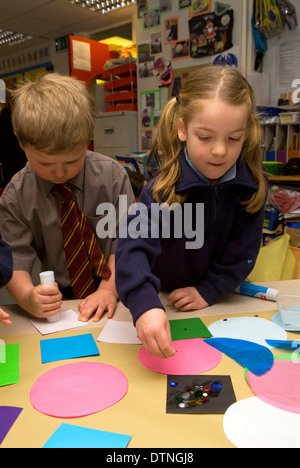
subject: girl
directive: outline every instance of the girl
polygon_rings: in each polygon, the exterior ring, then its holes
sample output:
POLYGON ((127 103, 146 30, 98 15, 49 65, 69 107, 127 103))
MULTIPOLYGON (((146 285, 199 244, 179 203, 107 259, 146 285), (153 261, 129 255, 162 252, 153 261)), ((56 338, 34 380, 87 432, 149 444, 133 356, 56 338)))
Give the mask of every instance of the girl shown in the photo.
MULTIPOLYGON (((158 125, 149 160, 155 158, 158 169, 157 174, 143 190, 140 202, 150 210, 154 204, 181 205, 182 237, 178 237, 178 217, 170 215, 169 236, 164 236, 162 228, 159 235, 151 235, 153 224, 150 219, 148 236, 119 239, 116 255, 117 263, 116 273, 117 289, 121 299, 130 310, 140 339, 149 353, 162 357, 171 357, 175 352, 172 344, 169 324, 158 294, 160 289, 171 291, 167 300, 182 311, 204 308, 213 304, 224 294, 231 293, 249 274, 253 268, 260 248, 267 186, 260 159, 261 130, 255 110, 255 101, 252 89, 244 77, 235 69, 218 66, 203 66, 185 79, 179 97, 171 99, 165 107, 158 125), (203 242, 188 242, 191 231, 198 237, 200 228, 203 233, 203 242)), ((135 215, 129 214, 127 222, 129 226, 135 215)), ((160 216, 161 223, 166 220, 165 215, 160 216)))

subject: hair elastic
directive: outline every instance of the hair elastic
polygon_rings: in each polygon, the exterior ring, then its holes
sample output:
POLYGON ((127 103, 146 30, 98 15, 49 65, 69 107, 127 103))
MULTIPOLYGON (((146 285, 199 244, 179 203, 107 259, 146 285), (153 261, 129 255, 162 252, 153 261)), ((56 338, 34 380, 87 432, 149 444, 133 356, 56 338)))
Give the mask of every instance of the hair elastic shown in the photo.
POLYGON ((178 104, 181 104, 180 99, 180 95, 179 92, 176 96, 176 100, 178 104))

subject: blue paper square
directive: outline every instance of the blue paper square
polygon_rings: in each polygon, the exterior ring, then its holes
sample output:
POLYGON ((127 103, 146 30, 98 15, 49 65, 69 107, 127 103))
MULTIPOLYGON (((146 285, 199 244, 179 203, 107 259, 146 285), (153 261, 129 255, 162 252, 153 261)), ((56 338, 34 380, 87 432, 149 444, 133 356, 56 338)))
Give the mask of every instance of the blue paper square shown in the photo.
POLYGON ((59 427, 49 439, 43 447, 44 448, 126 448, 131 438, 131 436, 82 427, 63 423, 59 427))
POLYGON ((63 360, 83 357, 99 355, 100 354, 97 346, 92 335, 93 334, 83 334, 83 335, 67 337, 63 338, 57 338, 42 340, 40 342, 41 351, 42 359, 42 363, 45 363, 63 360))

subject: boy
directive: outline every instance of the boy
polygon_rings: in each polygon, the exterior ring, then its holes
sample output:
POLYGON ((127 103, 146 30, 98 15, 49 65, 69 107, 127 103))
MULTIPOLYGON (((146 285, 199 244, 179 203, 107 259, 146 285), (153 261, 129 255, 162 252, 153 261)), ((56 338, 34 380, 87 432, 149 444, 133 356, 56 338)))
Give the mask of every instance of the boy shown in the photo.
MULTIPOLYGON (((61 221, 61 206, 66 202, 56 187, 62 187, 66 182, 70 183, 69 189, 76 204, 84 214, 95 235, 100 216, 96 216, 97 207, 102 203, 111 203, 115 206, 118 221, 119 205, 119 194, 126 195, 128 205, 134 202, 131 186, 125 170, 114 159, 86 150, 94 132, 94 102, 84 84, 74 78, 53 73, 42 76, 37 82, 28 83, 14 92, 12 119, 15 133, 26 155, 28 163, 12 180, 5 190, 0 201, 0 228, 13 253, 14 267, 13 277, 7 286, 9 292, 20 306, 35 317, 50 317, 60 312, 62 299, 77 298, 72 287, 65 253, 61 221), (40 259, 43 270, 54 270, 57 286, 38 285, 34 287, 30 276, 36 257, 40 259)), ((116 245, 116 238, 107 237, 103 239, 96 238, 108 265, 106 277, 101 278, 93 272, 96 283, 96 290, 83 299, 79 306, 79 320, 86 321, 95 312, 94 321, 98 321, 106 309, 110 319, 113 315, 117 300, 114 275, 114 253, 116 245)), ((72 264, 78 268, 82 265, 75 259, 72 264)), ((87 265, 92 261, 89 257, 87 265)))

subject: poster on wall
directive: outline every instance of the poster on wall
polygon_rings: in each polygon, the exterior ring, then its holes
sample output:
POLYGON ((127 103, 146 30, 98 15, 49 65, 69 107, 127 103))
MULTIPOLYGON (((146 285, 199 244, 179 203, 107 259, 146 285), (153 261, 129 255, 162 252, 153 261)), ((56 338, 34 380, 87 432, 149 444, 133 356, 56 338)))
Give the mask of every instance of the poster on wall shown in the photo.
POLYGON ((211 11, 211 0, 203 0, 201 1, 197 0, 193 0, 189 3, 191 3, 190 8, 190 13, 192 16, 202 14, 211 11))
POLYGON ((193 17, 189 21, 190 43, 190 58, 197 58, 214 55, 229 49, 233 46, 232 41, 232 35, 234 20, 233 10, 227 10, 223 15, 216 15, 214 12, 193 17))

